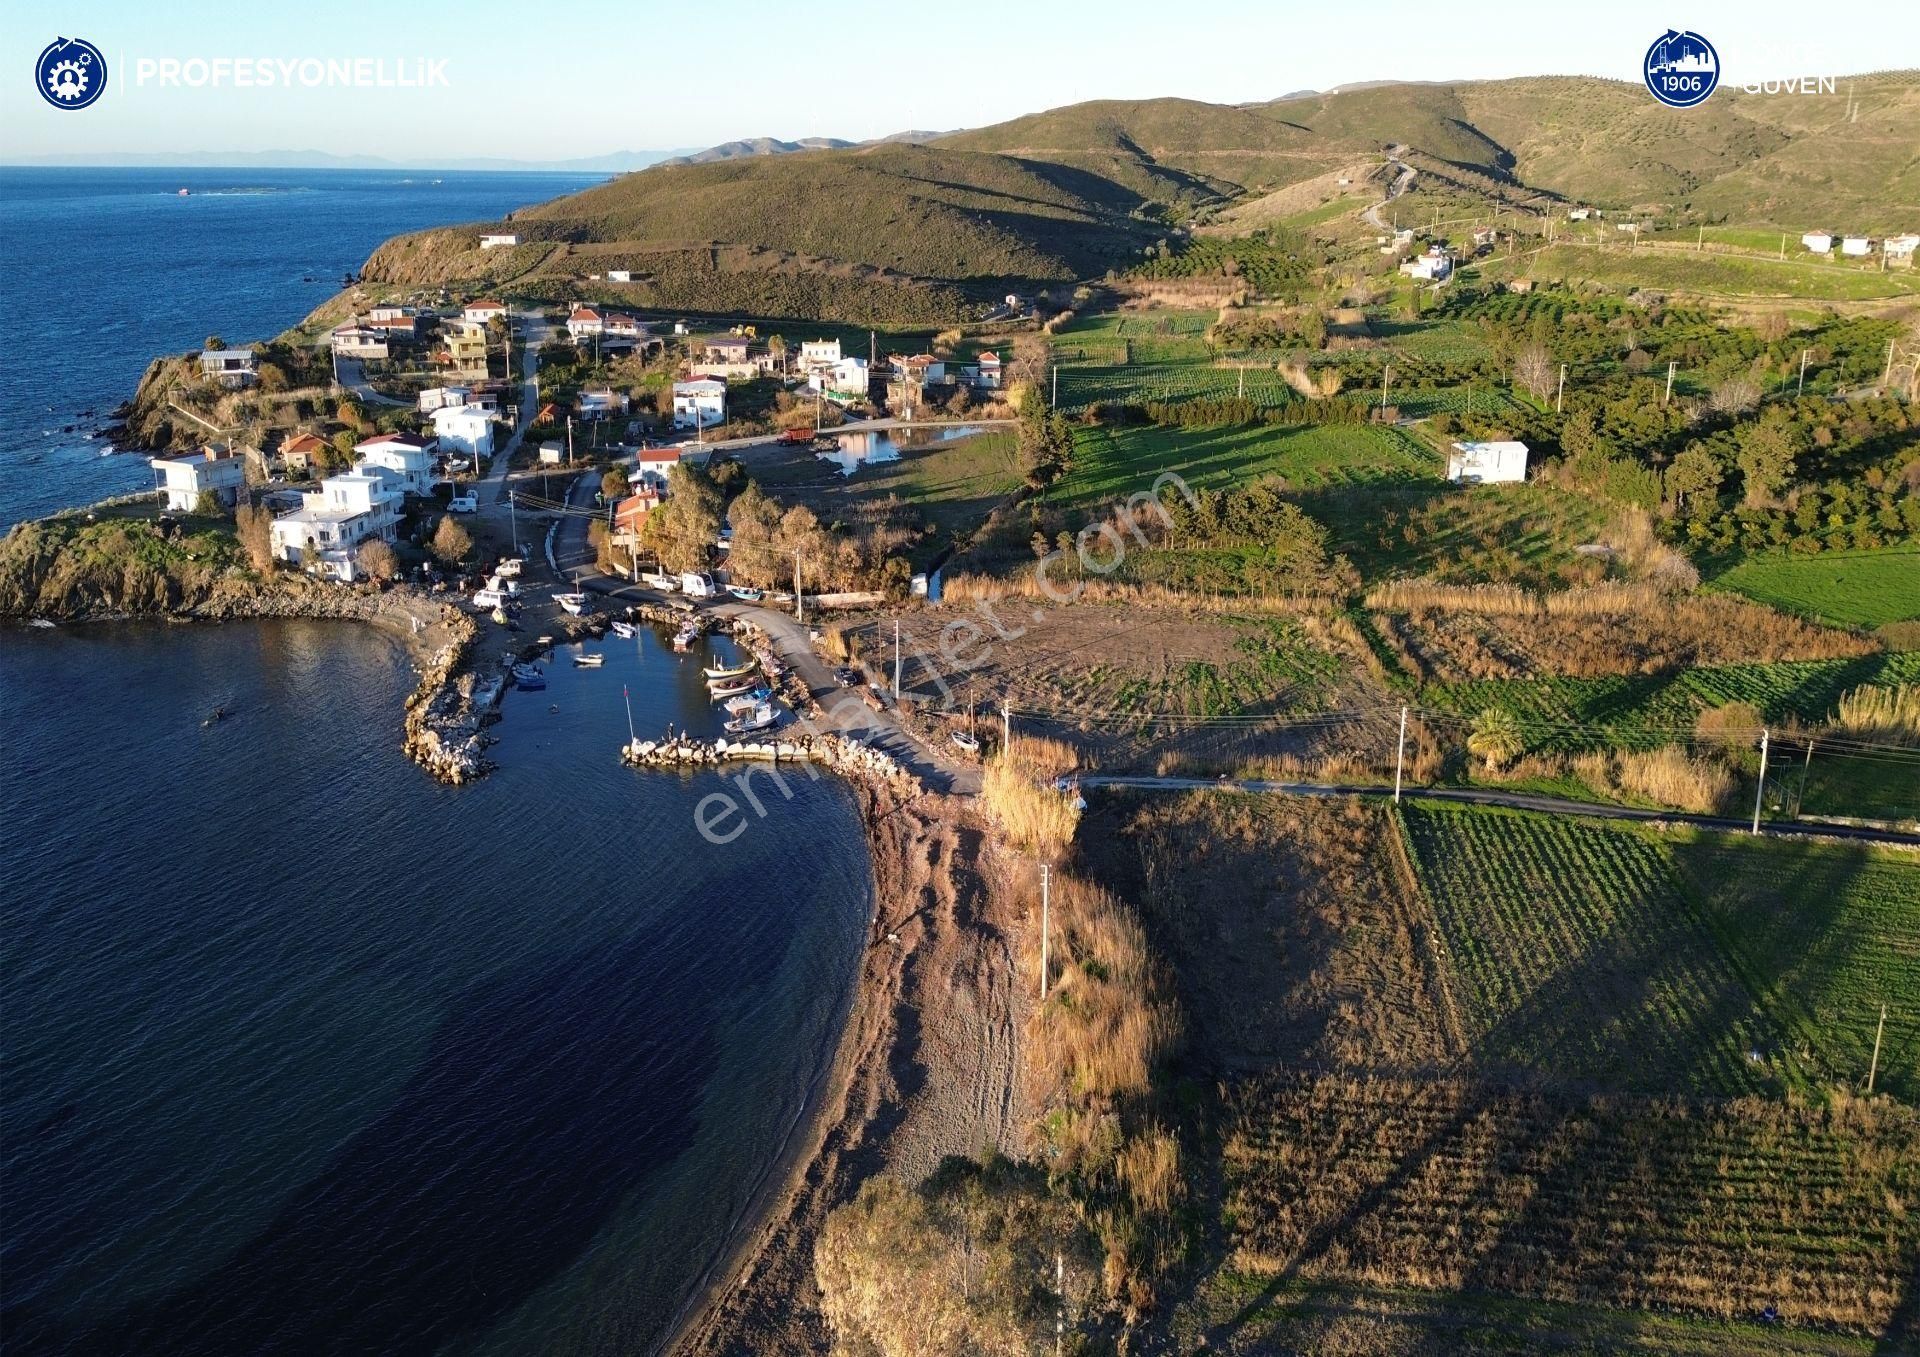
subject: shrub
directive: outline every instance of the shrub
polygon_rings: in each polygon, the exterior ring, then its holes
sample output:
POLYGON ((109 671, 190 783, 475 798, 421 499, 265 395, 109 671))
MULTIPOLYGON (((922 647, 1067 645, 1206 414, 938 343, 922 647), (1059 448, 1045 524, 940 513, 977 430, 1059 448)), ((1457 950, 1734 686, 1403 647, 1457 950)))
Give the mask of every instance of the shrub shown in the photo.
POLYGON ((1723 765, 1691 757, 1675 745, 1650 751, 1592 752, 1575 756, 1574 770, 1593 787, 1611 795, 1653 802, 1662 806, 1697 814, 1710 814, 1720 809, 1734 793, 1734 777, 1723 765))
POLYGON ((1840 698, 1831 724, 1833 728, 1847 732, 1909 745, 1920 745, 1920 685, 1905 684, 1894 687, 1862 686, 1849 691, 1840 698))

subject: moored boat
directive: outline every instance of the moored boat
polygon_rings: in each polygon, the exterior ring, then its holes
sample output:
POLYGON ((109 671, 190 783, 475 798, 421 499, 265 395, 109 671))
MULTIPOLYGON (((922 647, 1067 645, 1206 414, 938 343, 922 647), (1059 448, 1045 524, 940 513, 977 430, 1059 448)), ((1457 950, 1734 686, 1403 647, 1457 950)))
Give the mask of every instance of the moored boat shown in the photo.
POLYGON ((623 639, 631 639, 635 637, 637 630, 633 624, 616 620, 611 622, 611 630, 617 636, 623 639))
POLYGON ((780 713, 770 704, 762 703, 755 707, 751 712, 736 719, 725 722, 725 728, 729 733, 738 734, 751 733, 772 728, 778 724, 781 718, 780 713))
POLYGON ((752 677, 732 680, 718 681, 710 681, 709 686, 710 695, 717 701, 751 692, 760 686, 752 677))
POLYGON ((739 678, 752 673, 756 667, 755 661, 749 660, 740 664, 728 666, 708 666, 703 669, 704 676, 710 681, 715 681, 739 678))
POLYGON ((764 591, 757 588, 742 586, 728 585, 727 592, 735 598, 750 602, 761 602, 765 596, 764 591))
POLYGON ((512 672, 516 685, 526 690, 537 690, 546 688, 546 680, 543 672, 536 665, 518 664, 513 667, 512 672))
POLYGON ((591 668, 601 667, 604 663, 604 655, 599 653, 592 653, 574 657, 573 661, 574 667, 591 668))
POLYGON ((561 606, 563 610, 571 615, 578 616, 583 614, 586 608, 587 598, 585 594, 580 592, 552 593, 551 598, 561 606))
POLYGON ((771 690, 761 686, 747 693, 727 698, 723 703, 724 709, 731 714, 738 715, 749 711, 771 698, 771 690))

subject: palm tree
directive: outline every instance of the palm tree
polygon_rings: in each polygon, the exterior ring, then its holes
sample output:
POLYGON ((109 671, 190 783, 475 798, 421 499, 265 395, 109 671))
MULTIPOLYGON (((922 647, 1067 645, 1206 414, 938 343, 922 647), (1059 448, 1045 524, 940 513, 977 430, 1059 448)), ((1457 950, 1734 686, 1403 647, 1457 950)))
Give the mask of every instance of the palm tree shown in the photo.
POLYGON ((1518 722, 1513 713, 1504 707, 1494 706, 1485 709, 1477 716, 1467 742, 1468 751, 1483 760, 1488 770, 1498 770, 1521 753, 1524 745, 1518 722))

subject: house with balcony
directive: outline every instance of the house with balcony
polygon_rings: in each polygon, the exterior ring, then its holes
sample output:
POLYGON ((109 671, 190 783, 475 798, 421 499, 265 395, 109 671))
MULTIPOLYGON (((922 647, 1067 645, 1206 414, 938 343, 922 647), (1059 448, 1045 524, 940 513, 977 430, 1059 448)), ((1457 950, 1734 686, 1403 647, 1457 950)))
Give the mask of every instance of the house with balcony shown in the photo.
POLYGON ((212 491, 224 508, 232 509, 245 482, 245 455, 224 445, 209 445, 198 453, 150 458, 150 465, 160 477, 167 511, 181 513, 197 512, 202 494, 212 491))
POLYGON ((200 366, 202 375, 230 389, 241 389, 252 385, 257 379, 255 354, 251 348, 209 350, 200 354, 200 366))
POLYGON ((810 389, 835 394, 865 398, 869 389, 869 365, 866 359, 858 357, 844 357, 825 368, 815 368, 808 373, 807 381, 810 389))
POLYGON ((466 304, 462 311, 462 319, 484 325, 507 315, 507 309, 503 302, 493 299, 480 299, 466 304))
POLYGON ((366 540, 394 541, 402 496, 382 475, 356 472, 324 478, 318 490, 303 493, 301 507, 275 517, 269 528, 273 557, 319 575, 350 584, 362 574, 354 554, 366 540))
POLYGON ((632 486, 641 489, 649 489, 662 496, 667 492, 671 470, 683 458, 679 448, 644 448, 636 454, 635 472, 632 478, 632 486))
POLYGON ((332 351, 337 357, 386 360, 390 355, 390 343, 387 331, 357 324, 344 324, 331 331, 330 339, 332 351))
POLYGON ((627 413, 630 401, 624 392, 616 392, 607 388, 580 391, 576 404, 580 419, 592 421, 607 419, 627 413))
POLYGON ((461 453, 470 458, 490 457, 494 453, 495 413, 477 402, 439 408, 430 415, 441 454, 461 453))
POLYGON ((355 444, 355 473, 378 476, 398 492, 422 497, 430 495, 437 479, 434 468, 439 454, 438 439, 414 434, 386 433, 369 438, 355 444))
POLYGON ((1439 282, 1447 281, 1453 269, 1453 258, 1444 250, 1435 244, 1419 255, 1400 264, 1399 269, 1401 273, 1417 280, 1439 282))
POLYGON ((605 331, 605 319, 601 312, 594 308, 576 305, 570 312, 566 324, 569 337, 576 343, 602 335, 605 331))
POLYGON ((726 418, 726 382, 708 377, 703 377, 675 383, 673 387, 673 424, 676 429, 704 429, 724 422, 726 418))
POLYGON ((488 356, 488 333, 484 324, 451 317, 441 325, 441 342, 450 365, 463 373, 486 375, 488 356))
POLYGON ((706 336, 695 343, 701 355, 689 364, 689 375, 723 380, 750 379, 759 375, 765 369, 752 357, 752 339, 746 335, 725 334, 706 336))
POLYGON ((417 407, 420 413, 431 415, 435 410, 467 404, 472 397, 472 387, 450 384, 444 387, 432 387, 419 392, 417 399, 417 407))

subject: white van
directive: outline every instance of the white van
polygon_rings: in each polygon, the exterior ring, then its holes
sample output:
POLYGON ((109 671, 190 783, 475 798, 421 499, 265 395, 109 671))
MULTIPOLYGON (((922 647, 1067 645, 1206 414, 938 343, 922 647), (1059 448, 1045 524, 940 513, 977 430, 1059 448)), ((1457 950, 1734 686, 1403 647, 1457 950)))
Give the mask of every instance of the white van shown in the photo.
POLYGON ((495 588, 482 588, 474 594, 472 601, 474 606, 481 609, 490 609, 504 606, 507 596, 495 588))
POLYGON ((454 496, 449 500, 448 507, 449 512, 456 513, 476 513, 478 508, 477 494, 473 493, 454 496))

